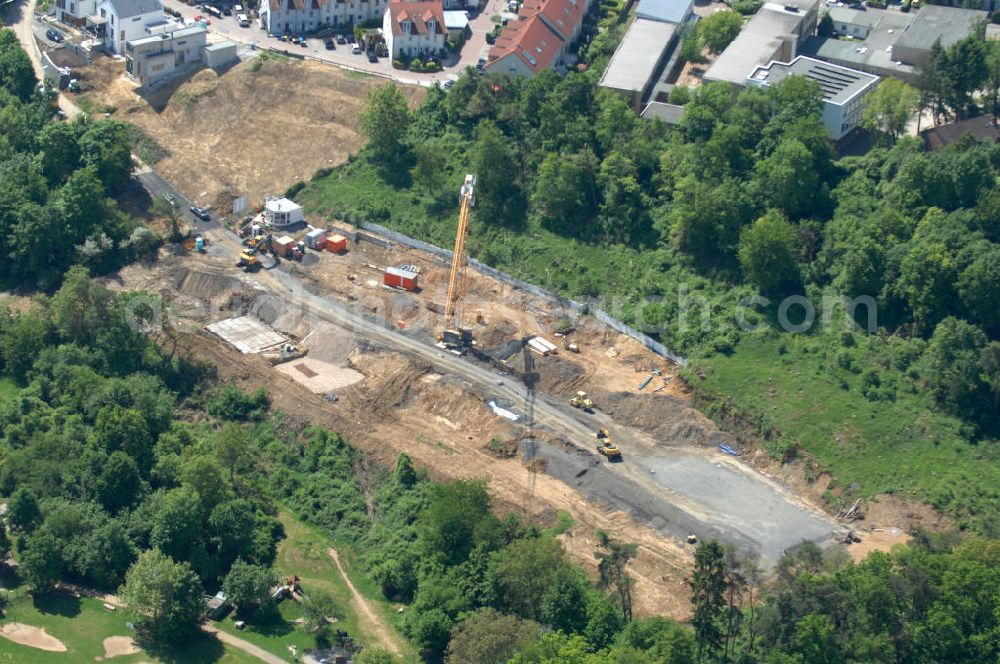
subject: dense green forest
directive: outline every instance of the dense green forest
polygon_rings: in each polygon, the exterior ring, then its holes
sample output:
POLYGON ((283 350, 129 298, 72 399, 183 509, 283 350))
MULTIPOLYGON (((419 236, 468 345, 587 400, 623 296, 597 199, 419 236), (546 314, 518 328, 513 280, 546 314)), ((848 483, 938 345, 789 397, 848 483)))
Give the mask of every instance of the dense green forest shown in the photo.
POLYGON ((0 266, 0 283, 15 287, 51 289, 58 286, 60 276, 71 264, 82 264, 97 272, 107 272, 150 252, 160 240, 141 223, 125 214, 111 197, 123 193, 132 171, 131 142, 126 124, 109 120, 93 121, 84 116, 72 122, 53 122, 56 111, 54 92, 39 92, 31 64, 12 30, 0 31, 0 252, 6 258, 0 266))
MULTIPOLYGON (((593 302, 692 359, 688 373, 699 405, 727 426, 762 440, 774 457, 789 460, 805 449, 811 474, 829 469, 841 487, 831 502, 884 492, 919 496, 967 527, 998 533, 1000 505, 995 439, 1000 425, 1000 323, 995 294, 1000 286, 1000 208, 996 185, 1000 146, 964 141, 939 152, 926 152, 919 138, 886 139, 862 156, 839 156, 822 129, 818 87, 797 76, 768 89, 748 88, 735 97, 726 85, 707 85, 692 93, 679 127, 642 121, 617 95, 598 87, 591 72, 560 77, 547 71, 528 81, 465 75, 449 91, 431 90, 421 107, 408 113, 400 95, 390 86, 373 93, 362 120, 370 145, 339 169, 321 171, 297 196, 312 210, 354 222, 374 221, 446 247, 454 241, 457 187, 466 171, 478 175, 471 244, 474 257, 564 295, 593 302), (907 465, 907 473, 895 474, 893 464, 907 465)), ((953 90, 962 52, 987 52, 976 36, 940 54, 940 68, 925 97, 937 112, 959 117, 976 111, 971 92, 953 90)), ((961 85, 980 85, 966 76, 961 85)))

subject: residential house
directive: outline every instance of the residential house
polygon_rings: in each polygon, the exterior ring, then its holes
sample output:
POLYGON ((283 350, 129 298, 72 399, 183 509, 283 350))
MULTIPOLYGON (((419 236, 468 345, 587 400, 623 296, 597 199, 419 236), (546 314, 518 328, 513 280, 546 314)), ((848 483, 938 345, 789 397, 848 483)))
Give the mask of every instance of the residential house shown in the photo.
POLYGON ((930 150, 938 150, 961 140, 964 136, 969 135, 978 142, 989 143, 1000 143, 1000 134, 996 122, 992 116, 982 116, 966 120, 938 126, 921 132, 925 145, 930 150))
POLYGON ((447 33, 442 3, 438 2, 391 2, 383 18, 383 33, 388 51, 394 60, 402 56, 411 57, 439 53, 444 49, 447 33))
POLYGON ((350 25, 376 19, 384 14, 389 0, 261 0, 258 13, 262 28, 272 35, 287 33, 306 33, 326 26, 341 25, 350 25))
POLYGON ((97 0, 56 0, 56 15, 58 20, 66 24, 83 28, 87 23, 87 18, 97 14, 97 0))
POLYGON ((823 98, 822 121, 829 137, 834 140, 840 140, 861 124, 866 98, 876 87, 879 80, 877 76, 804 56, 798 56, 788 63, 773 61, 767 65, 758 67, 748 76, 747 84, 752 86, 767 87, 775 85, 788 76, 802 76, 818 84, 823 98))
POLYGON ((200 64, 207 39, 207 29, 199 24, 127 41, 125 51, 125 74, 145 87, 196 64, 200 64))
POLYGON ((488 71, 505 73, 518 76, 533 76, 543 69, 553 67, 570 58, 570 48, 581 32, 584 17, 589 6, 588 0, 524 0, 518 12, 518 20, 509 23, 494 44, 485 67, 488 71))
POLYGON ((514 76, 532 77, 545 69, 554 67, 561 55, 564 43, 561 39, 537 14, 529 18, 510 23, 498 39, 490 51, 485 69, 492 73, 504 73, 514 76))
POLYGON ((105 37, 105 48, 109 53, 124 55, 126 50, 126 42, 138 39, 161 30, 172 24, 166 17, 160 0, 101 0, 98 6, 100 20, 106 24, 105 37))

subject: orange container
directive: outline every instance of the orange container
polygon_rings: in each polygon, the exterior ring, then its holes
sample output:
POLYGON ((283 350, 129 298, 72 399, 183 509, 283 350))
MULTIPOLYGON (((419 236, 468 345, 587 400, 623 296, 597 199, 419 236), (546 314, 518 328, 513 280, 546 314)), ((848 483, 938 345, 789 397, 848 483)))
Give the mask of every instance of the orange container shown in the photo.
POLYGON ((327 237, 326 247, 328 251, 335 253, 345 253, 347 250, 347 239, 340 235, 333 235, 327 237))

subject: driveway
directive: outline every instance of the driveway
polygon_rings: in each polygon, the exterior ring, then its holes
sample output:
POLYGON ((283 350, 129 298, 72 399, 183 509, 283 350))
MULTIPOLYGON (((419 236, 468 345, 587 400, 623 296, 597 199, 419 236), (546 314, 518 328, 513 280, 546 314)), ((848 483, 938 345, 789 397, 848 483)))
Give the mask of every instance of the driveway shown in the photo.
MULTIPOLYGON (((354 55, 349 45, 337 45, 336 50, 327 51, 321 39, 308 39, 306 47, 281 41, 256 28, 256 21, 251 19, 251 27, 246 28, 240 27, 234 16, 210 17, 209 31, 223 38, 260 48, 268 48, 306 56, 311 59, 347 69, 385 77, 401 83, 430 86, 435 82, 447 80, 462 72, 467 67, 474 66, 481 55, 487 33, 493 29, 492 15, 499 13, 505 2, 501 0, 488 0, 486 8, 470 21, 471 35, 461 50, 458 62, 436 73, 418 73, 393 69, 389 58, 380 58, 378 63, 369 63, 365 55, 354 55)), ((186 19, 193 20, 194 16, 205 14, 197 6, 190 6, 179 0, 162 0, 165 7, 178 12, 186 19)))
MULTIPOLYGON (((28 0, 24 2, 16 2, 4 8, 4 23, 14 31, 31 62, 39 81, 44 80, 41 62, 41 55, 33 33, 40 29, 44 35, 45 24, 35 20, 35 13, 36 0, 28 0)), ((73 118, 82 112, 80 108, 61 92, 58 97, 58 105, 68 118, 73 118)))

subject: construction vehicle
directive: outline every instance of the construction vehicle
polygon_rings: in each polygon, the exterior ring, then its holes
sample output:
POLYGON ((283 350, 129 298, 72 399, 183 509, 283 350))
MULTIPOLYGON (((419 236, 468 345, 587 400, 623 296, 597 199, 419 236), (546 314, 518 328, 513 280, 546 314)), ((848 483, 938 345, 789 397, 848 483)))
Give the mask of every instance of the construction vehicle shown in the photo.
POLYGON ((603 428, 598 430, 596 435, 598 442, 596 447, 598 452, 606 457, 610 460, 621 460, 621 451, 618 445, 613 442, 607 429, 603 428))
POLYGON ((467 174, 460 192, 460 212, 452 263, 450 272, 445 305, 445 328, 440 337, 445 346, 454 350, 464 348, 472 343, 472 330, 464 326, 464 300, 466 289, 466 272, 468 260, 466 249, 466 242, 469 231, 469 218, 471 209, 474 205, 475 175, 467 174))
POLYGON ((242 252, 238 261, 236 264, 237 267, 243 267, 245 272, 249 272, 256 271, 261 266, 255 250, 251 249, 247 249, 242 252))
POLYGON ((563 343, 564 349, 574 353, 579 353, 580 351, 578 344, 575 342, 570 341, 567 337, 563 337, 563 343))
POLYGON ((586 392, 582 391, 578 391, 569 401, 570 405, 574 407, 588 412, 593 409, 593 403, 586 392))

